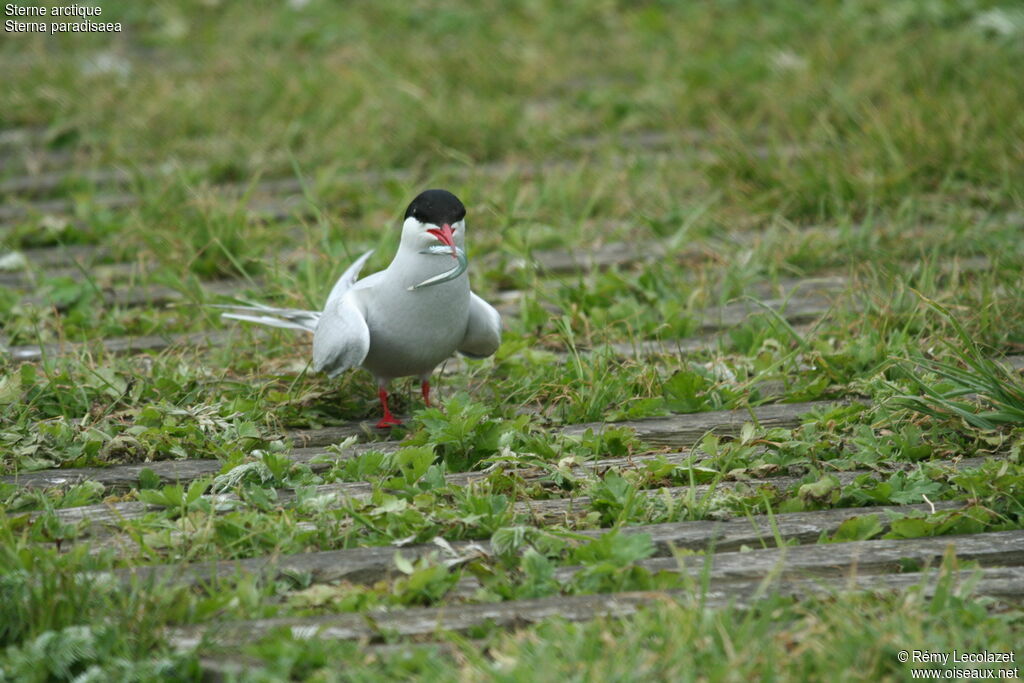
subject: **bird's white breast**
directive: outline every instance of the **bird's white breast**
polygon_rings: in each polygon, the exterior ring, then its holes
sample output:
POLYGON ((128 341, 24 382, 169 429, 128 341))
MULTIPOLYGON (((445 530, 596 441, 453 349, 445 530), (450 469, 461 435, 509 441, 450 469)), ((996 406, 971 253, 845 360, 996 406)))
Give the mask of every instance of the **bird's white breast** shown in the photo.
POLYGON ((454 280, 412 291, 408 287, 451 267, 448 258, 415 254, 403 259, 400 254, 387 270, 368 287, 356 293, 363 307, 370 334, 370 348, 362 365, 378 377, 386 379, 407 376, 420 376, 428 374, 439 364, 454 353, 465 335, 469 313, 470 291, 468 277, 464 274, 454 280))

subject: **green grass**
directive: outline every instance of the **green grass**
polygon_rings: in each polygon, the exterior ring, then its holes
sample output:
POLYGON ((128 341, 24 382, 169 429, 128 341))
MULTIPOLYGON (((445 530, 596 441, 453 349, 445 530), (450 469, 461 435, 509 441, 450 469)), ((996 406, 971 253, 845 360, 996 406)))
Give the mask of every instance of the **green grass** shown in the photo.
POLYGON ((898 663, 896 654, 910 638, 932 652, 966 648, 1012 651, 1020 617, 987 618, 986 603, 954 593, 945 598, 927 599, 914 593, 902 598, 876 599, 844 597, 829 602, 772 600, 755 610, 701 610, 699 596, 680 605, 669 603, 652 608, 635 617, 578 624, 557 620, 510 635, 496 634, 474 643, 457 637, 448 649, 425 645, 400 654, 365 654, 351 645, 293 641, 284 635, 249 648, 249 652, 273 667, 264 675, 253 673, 241 680, 265 680, 288 675, 317 680, 370 680, 380 677, 407 677, 443 680, 559 681, 564 680, 749 680, 774 675, 783 680, 907 680, 909 666, 898 663), (331 663, 343 659, 351 665, 339 675, 331 663))
MULTIPOLYGON (((642 535, 612 534, 584 543, 577 531, 857 506, 959 501, 965 509, 903 516, 883 532, 875 515, 860 516, 821 542, 973 533, 1024 528, 1021 378, 986 359, 1024 351, 1024 276, 1020 68, 1024 22, 1015 8, 981 0, 795 3, 448 3, 195 2, 170 4, 106 2, 103 17, 126 26, 122 35, 9 36, 0 46, 0 128, 41 128, 37 151, 74 154, 61 165, 69 177, 40 199, 70 200, 68 216, 32 208, 0 229, 3 250, 86 244, 102 249, 97 262, 133 264, 131 272, 34 273, 32 284, 0 290, 0 333, 10 346, 229 329, 229 344, 121 357, 90 348, 25 364, 0 356, 0 474, 193 458, 217 458, 221 471, 192 483, 165 486, 146 474, 126 492, 89 483, 37 491, 0 483, 0 679, 198 678, 198 655, 169 650, 163 627, 233 620, 456 604, 448 592, 464 575, 482 578, 477 601, 683 586, 677 577, 645 574, 634 565, 650 551, 642 535), (224 301, 203 283, 236 279, 239 297, 315 309, 345 265, 367 248, 377 248, 368 272, 389 262, 402 209, 420 189, 447 186, 467 202, 473 288, 485 298, 520 289, 497 356, 437 378, 443 409, 423 410, 414 387, 397 386, 393 406, 410 417, 397 452, 371 452, 318 469, 288 461, 288 431, 341 424, 376 415, 376 387, 363 371, 333 381, 308 373, 308 338, 223 323, 205 304, 224 301), (431 540, 489 540, 500 552, 465 565, 419 560, 396 582, 326 585, 301 576, 269 582, 233 578, 202 589, 90 581, 85 572, 431 540), (571 439, 556 432, 567 425, 822 399, 865 401, 813 412, 789 430, 749 423, 738 438, 704 437, 682 464, 660 458, 598 472, 574 466, 594 459, 663 453, 623 429, 571 439), (621 350, 651 339, 671 342, 700 334, 705 309, 779 297, 788 280, 841 275, 827 313, 799 326, 761 308, 699 351, 650 357, 621 350), (582 250, 621 241, 662 244, 665 257, 581 274, 546 274, 515 266, 544 249, 582 250), (154 507, 95 536, 58 516, 61 509, 137 500, 154 507), (109 290, 160 285, 182 294, 173 307, 109 303, 109 290), (585 495, 575 514, 539 525, 515 503, 585 495), (274 221, 259 211, 284 199, 259 184, 276 178, 302 181, 274 221), (319 495, 314 485, 369 482, 367 500, 319 495), (113 166, 130 172, 119 189, 88 181, 84 173, 113 166), (730 482, 778 475, 799 479, 781 490, 730 482), (457 487, 445 475, 487 468, 479 482, 457 487), (104 206, 112 192, 127 192, 136 202, 125 210, 104 206), (988 456, 981 468, 955 471, 952 460, 988 456), (558 583, 554 570, 582 565, 578 579, 558 583), (664 487, 686 487, 687 496, 642 495, 664 487), (390 169, 407 172, 375 179, 357 174, 390 169), (842 485, 840 473, 874 471, 842 485)), ((269 669, 265 679, 619 680, 631 677, 744 680, 770 670, 780 679, 902 680, 898 649, 1010 650, 1022 612, 958 593, 928 599, 912 594, 767 601, 749 610, 700 610, 699 599, 655 607, 627 620, 544 624, 507 633, 485 629, 443 647, 407 642, 399 652, 369 654, 350 644, 300 642, 278 633, 245 649, 269 669)), ((24 149, 11 146, 0 182, 30 172, 24 149)))

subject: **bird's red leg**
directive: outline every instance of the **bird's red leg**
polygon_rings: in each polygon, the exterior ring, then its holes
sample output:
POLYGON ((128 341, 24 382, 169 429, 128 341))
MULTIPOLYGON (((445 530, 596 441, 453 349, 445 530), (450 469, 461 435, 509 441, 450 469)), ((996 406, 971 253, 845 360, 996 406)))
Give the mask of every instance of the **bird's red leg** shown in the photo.
POLYGON ((400 420, 396 419, 390 412, 388 405, 388 392, 382 387, 380 387, 378 395, 383 409, 383 416, 377 424, 377 428, 385 428, 401 424, 400 420))
POLYGON ((421 389, 422 393, 425 403, 426 407, 431 407, 430 396, 430 384, 428 380, 423 380, 421 383, 421 389))

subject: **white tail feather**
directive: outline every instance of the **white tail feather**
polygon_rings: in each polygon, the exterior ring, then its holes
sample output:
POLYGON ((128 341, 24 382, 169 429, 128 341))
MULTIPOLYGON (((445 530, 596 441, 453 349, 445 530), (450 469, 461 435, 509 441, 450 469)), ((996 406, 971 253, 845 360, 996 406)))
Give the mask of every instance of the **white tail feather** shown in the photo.
POLYGON ((286 329, 292 329, 310 332, 314 332, 321 316, 320 312, 297 309, 290 309, 274 308, 259 304, 249 305, 214 305, 210 307, 225 309, 230 312, 223 313, 221 317, 286 329))
POLYGON ((256 316, 240 314, 224 313, 221 318, 231 319, 260 324, 267 326, 287 329, 291 329, 309 332, 314 332, 316 325, 316 321, 306 322, 299 322, 267 316, 256 316))
MULTIPOLYGON (((315 333, 322 314, 318 311, 275 308, 252 302, 246 302, 246 305, 211 305, 211 307, 228 310, 220 317, 287 329, 292 329, 315 333)), ((363 266, 373 252, 369 251, 359 257, 353 264, 348 267, 333 287, 328 300, 328 306, 338 306, 342 297, 350 290, 357 280, 363 266)))

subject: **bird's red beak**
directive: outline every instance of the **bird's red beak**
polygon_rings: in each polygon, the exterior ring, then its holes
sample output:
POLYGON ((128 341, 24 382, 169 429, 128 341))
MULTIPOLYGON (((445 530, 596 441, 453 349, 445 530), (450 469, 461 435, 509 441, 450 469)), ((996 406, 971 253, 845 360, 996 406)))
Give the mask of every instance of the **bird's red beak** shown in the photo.
POLYGON ((454 242, 454 231, 449 224, 445 223, 441 227, 440 229, 434 228, 429 229, 426 231, 434 236, 445 245, 451 247, 453 258, 457 258, 456 248, 454 242))

